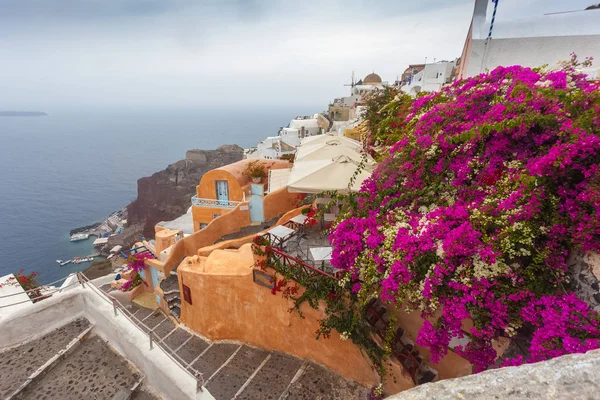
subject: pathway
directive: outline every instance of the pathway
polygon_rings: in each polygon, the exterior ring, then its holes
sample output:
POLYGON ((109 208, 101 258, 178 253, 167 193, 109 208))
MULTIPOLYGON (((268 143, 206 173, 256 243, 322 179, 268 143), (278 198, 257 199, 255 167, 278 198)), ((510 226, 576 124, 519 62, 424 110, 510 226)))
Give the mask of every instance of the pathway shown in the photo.
MULTIPOLYGON (((171 354, 192 372, 198 371, 202 373, 206 388, 217 400, 244 399, 304 399, 317 400, 366 399, 368 391, 361 386, 315 363, 282 353, 269 351, 230 341, 211 342, 177 325, 159 309, 153 311, 132 303, 125 307, 132 313, 137 324, 145 332, 152 330, 155 343, 171 354)), ((107 294, 111 291, 110 285, 105 285, 100 288, 107 294)))

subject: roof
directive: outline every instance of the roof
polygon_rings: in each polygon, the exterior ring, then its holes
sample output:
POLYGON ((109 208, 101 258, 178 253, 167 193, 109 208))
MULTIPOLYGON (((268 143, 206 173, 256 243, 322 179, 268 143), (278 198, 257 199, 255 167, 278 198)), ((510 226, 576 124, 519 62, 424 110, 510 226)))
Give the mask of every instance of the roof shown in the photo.
POLYGON ((188 212, 173 220, 169 221, 161 221, 156 225, 172 230, 181 231, 185 234, 194 234, 194 224, 193 217, 191 212, 188 212))
POLYGON ((296 129, 301 129, 301 127, 310 128, 317 128, 318 126, 318 119, 316 118, 309 118, 305 119, 294 119, 290 121, 289 128, 296 129))
POLYGON ((354 191, 358 190, 361 186, 363 181, 371 175, 371 168, 365 167, 355 176, 359 163, 343 155, 333 159, 325 160, 297 161, 294 165, 288 179, 288 192, 293 193, 318 193, 330 190, 335 190, 341 193, 348 193, 351 180, 354 176, 354 182, 350 189, 354 191))
POLYGON ((103 237, 105 238, 99 238, 95 240, 94 240, 93 244, 94 246, 97 245, 107 244, 109 238, 107 237, 103 237))
POLYGON ((366 76, 363 81, 363 85, 381 84, 382 82, 382 80, 380 76, 374 73, 371 73, 366 76))
POLYGON ((0 315, 11 313, 32 303, 29 297, 21 285, 16 280, 15 276, 11 273, 0 278, 0 306, 5 308, 0 308, 0 315), (12 305, 10 308, 5 306, 12 305))
POLYGON ((237 180, 241 187, 242 187, 250 183, 250 179, 244 176, 243 173, 245 169, 247 164, 251 162, 258 162, 264 166, 268 169, 274 169, 289 168, 290 166, 289 162, 284 160, 251 159, 244 159, 233 163, 229 164, 219 168, 214 169, 205 174, 202 179, 206 176, 209 176, 210 172, 215 171, 224 171, 229 173, 237 180))

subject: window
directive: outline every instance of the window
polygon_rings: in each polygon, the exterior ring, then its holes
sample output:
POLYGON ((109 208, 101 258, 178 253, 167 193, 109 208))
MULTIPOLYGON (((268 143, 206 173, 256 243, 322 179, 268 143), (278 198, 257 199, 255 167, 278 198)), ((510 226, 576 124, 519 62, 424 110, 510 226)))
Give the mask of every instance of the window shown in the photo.
POLYGON ((221 214, 213 214, 213 219, 215 219, 221 216, 221 214))
POLYGON ((229 199, 228 194, 228 181, 218 180, 214 182, 216 182, 216 194, 217 199, 221 205, 225 205, 227 204, 229 199))
POLYGON ((207 224, 205 223, 200 223, 199 225, 199 229, 203 229, 206 228, 207 224))

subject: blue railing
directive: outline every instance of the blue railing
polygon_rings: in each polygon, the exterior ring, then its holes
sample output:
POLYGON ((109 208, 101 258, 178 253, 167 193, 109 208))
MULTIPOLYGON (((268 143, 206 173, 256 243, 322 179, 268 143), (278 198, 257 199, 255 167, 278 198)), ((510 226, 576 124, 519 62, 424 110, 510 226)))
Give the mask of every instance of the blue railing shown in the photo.
POLYGON ((145 246, 138 246, 140 247, 133 248, 129 250, 121 251, 121 254, 123 258, 127 259, 130 255, 134 254, 149 253, 154 258, 156 258, 152 252, 145 246))
POLYGON ((216 199, 198 198, 197 196, 193 196, 191 200, 193 206, 205 207, 214 208, 228 208, 232 209, 238 206, 241 203, 237 201, 221 200, 216 199))

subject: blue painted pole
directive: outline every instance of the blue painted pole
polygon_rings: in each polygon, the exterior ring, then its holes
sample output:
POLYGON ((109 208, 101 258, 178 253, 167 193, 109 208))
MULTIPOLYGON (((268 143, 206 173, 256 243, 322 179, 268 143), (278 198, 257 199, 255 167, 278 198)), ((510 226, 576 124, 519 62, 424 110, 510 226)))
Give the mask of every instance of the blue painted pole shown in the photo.
POLYGON ((490 26, 488 37, 488 39, 491 39, 492 35, 493 28, 495 20, 497 9, 498 4, 499 0, 492 0, 494 4, 494 8, 490 26))

